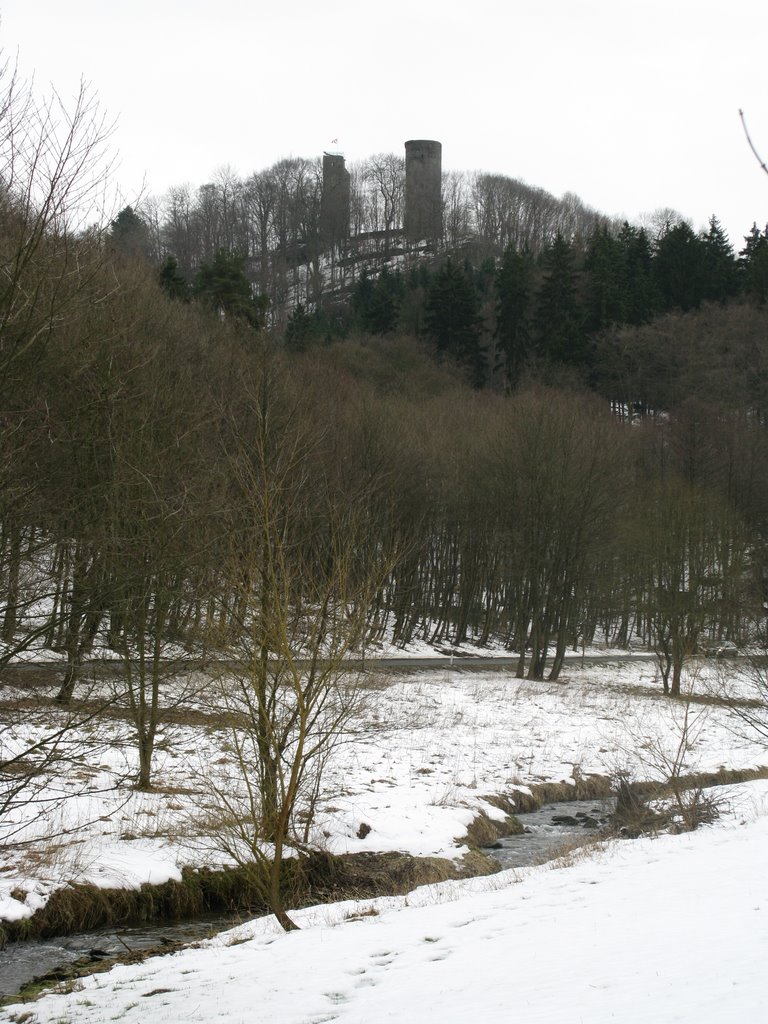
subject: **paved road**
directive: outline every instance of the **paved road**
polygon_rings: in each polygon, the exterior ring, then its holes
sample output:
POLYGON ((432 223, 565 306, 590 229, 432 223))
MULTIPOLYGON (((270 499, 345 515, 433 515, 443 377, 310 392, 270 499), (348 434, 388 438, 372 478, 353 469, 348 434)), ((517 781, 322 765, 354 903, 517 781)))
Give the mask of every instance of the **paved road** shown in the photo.
MULTIPOLYGON (((500 656, 492 657, 471 655, 460 652, 450 655, 423 657, 367 657, 362 661, 352 660, 348 662, 350 668, 361 668, 385 672, 409 672, 434 670, 515 672, 518 660, 516 656, 500 656)), ((565 665, 573 667, 604 664, 626 664, 634 662, 652 662, 656 656, 650 652, 636 652, 629 654, 613 654, 585 655, 570 653, 565 656, 565 665)), ((25 663, 14 663, 6 667, 9 672, 32 673, 36 671, 53 674, 64 670, 64 663, 60 661, 37 661, 25 663)), ((121 664, 119 660, 95 659, 84 664, 84 676, 89 669, 117 670, 121 664)), ((190 659, 189 668, 199 667, 199 662, 190 659)), ((548 657, 547 666, 551 665, 552 659, 548 657)))
MULTIPOLYGON (((431 670, 450 669, 462 671, 496 670, 503 671, 516 671, 518 660, 517 656, 499 656, 493 657, 470 655, 461 653, 453 656, 448 655, 440 657, 404 657, 366 658, 364 664, 365 668, 374 668, 384 671, 431 670)), ((640 652, 629 654, 606 654, 596 655, 566 654, 564 664, 577 667, 582 665, 654 661, 655 655, 649 652, 640 652)), ((547 659, 548 667, 553 662, 551 657, 547 659)), ((361 662, 354 662, 358 667, 361 662)))

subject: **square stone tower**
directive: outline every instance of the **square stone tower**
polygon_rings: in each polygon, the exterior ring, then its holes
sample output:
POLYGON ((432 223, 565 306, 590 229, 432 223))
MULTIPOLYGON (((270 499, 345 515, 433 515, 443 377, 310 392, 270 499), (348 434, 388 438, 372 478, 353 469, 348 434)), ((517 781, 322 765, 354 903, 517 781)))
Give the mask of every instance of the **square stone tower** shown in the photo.
POLYGON ((344 155, 325 152, 323 156, 322 173, 321 222, 321 231, 323 246, 330 248, 347 240, 349 233, 350 209, 350 173, 346 170, 344 155))

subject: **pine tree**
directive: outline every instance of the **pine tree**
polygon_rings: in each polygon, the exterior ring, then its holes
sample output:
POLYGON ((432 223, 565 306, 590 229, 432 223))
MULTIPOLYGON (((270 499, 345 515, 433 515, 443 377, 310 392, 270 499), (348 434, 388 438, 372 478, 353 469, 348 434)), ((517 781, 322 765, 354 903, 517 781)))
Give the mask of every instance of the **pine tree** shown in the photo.
POLYGON ((737 294, 739 287, 738 265, 732 246, 715 215, 710 218, 708 231, 702 234, 704 249, 702 297, 706 300, 724 303, 737 294))
POLYGON ((544 252, 541 259, 544 276, 537 298, 536 319, 536 338, 538 349, 542 357, 550 362, 580 365, 586 361, 586 340, 578 294, 574 247, 559 232, 552 243, 544 252))
POLYGON ((295 308, 289 316, 286 328, 285 339, 286 348, 295 352, 302 352, 306 350, 310 343, 314 333, 316 317, 308 312, 302 303, 298 303, 295 308))
POLYGON ((590 333, 602 330, 607 327, 625 322, 627 301, 626 280, 626 252, 619 239, 612 234, 605 224, 595 228, 588 242, 584 268, 587 272, 586 327, 590 333))
POLYGON ((110 238, 114 245, 123 252, 131 256, 140 256, 147 258, 150 250, 148 229, 145 223, 130 205, 120 211, 117 216, 110 224, 110 238))
POLYGON ((530 355, 531 337, 530 321, 533 262, 530 251, 518 252, 510 244, 504 252, 501 264, 496 273, 497 306, 496 311, 496 337, 504 357, 507 384, 510 389, 515 386, 530 355))
POLYGON ((660 305, 660 300, 654 275, 652 246, 647 233, 643 228, 638 229, 625 222, 617 238, 621 249, 621 259, 623 279, 623 309, 625 322, 635 325, 649 322, 655 315, 660 305))
POLYGON ((244 271, 244 259, 235 254, 222 250, 217 251, 211 264, 202 264, 195 278, 193 289, 194 295, 204 304, 221 315, 242 319, 257 329, 263 325, 263 317, 267 301, 265 296, 254 297, 252 289, 244 271))
POLYGON ((375 283, 370 277, 366 268, 363 268, 352 291, 351 306, 360 326, 364 329, 373 301, 375 283))
POLYGON ((678 309, 686 311, 699 307, 704 297, 706 274, 706 252, 704 240, 695 233, 687 223, 682 222, 668 226, 657 241, 654 263, 655 275, 664 310, 678 309))
POLYGON ((745 239, 745 247, 740 253, 739 264, 743 286, 745 293, 761 304, 768 302, 768 225, 762 233, 754 223, 750 233, 745 239))
POLYGON ((165 260, 158 274, 158 278, 161 288, 173 299, 181 301, 188 301, 190 297, 189 286, 178 268, 178 263, 174 255, 168 255, 165 260))
POLYGON ((384 266, 376 282, 366 316, 365 327, 375 334, 386 334, 396 329, 399 319, 399 314, 405 290, 403 281, 399 272, 392 273, 384 266))
POLYGON ((480 387, 485 383, 486 361, 480 342, 481 322, 479 312, 479 299, 471 279, 449 259, 434 277, 428 290, 425 314, 426 331, 435 341, 439 352, 450 354, 466 367, 471 382, 474 387, 480 387))
POLYGON ((398 272, 392 273, 385 265, 375 282, 370 278, 367 271, 363 270, 352 295, 352 307, 360 327, 364 330, 373 334, 386 334, 396 329, 398 325, 401 307, 406 290, 402 275, 398 272))

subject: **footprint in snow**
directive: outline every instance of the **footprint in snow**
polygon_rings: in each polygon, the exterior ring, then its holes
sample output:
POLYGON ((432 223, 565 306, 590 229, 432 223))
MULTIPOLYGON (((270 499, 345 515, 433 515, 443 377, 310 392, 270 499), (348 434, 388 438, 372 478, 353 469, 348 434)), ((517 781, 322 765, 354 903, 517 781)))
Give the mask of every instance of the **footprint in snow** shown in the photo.
MULTIPOLYGON (((349 995, 343 992, 328 992, 323 995, 333 1003, 338 1004, 347 1002, 349 999, 349 995)), ((335 1017, 329 1019, 336 1019, 335 1017)))

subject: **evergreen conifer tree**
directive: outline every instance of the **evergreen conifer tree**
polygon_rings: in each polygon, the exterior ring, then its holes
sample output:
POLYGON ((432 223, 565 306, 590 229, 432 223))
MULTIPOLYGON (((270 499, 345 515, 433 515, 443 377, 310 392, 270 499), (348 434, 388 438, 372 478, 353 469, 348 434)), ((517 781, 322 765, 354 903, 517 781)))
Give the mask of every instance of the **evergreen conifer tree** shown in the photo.
POLYGON ((733 248, 715 215, 710 218, 708 231, 702 234, 704 248, 702 297, 706 300, 724 303, 737 294, 739 287, 738 266, 733 248))
POLYGON ((173 300, 188 301, 190 296, 189 286, 178 268, 178 263, 174 255, 168 255, 165 260, 158 274, 158 279, 161 287, 173 300))
POLYGON ((544 276, 537 298, 536 317, 536 337, 538 349, 542 357, 549 362, 582 365, 586 360, 586 340, 578 294, 575 249, 559 232, 552 243, 544 252, 541 259, 544 276))
POLYGON ((645 228, 638 229, 625 222, 617 238, 621 249, 621 260, 623 279, 623 311, 625 322, 636 325, 648 322, 652 319, 659 307, 660 301, 654 275, 652 246, 645 228))
POLYGON ((449 259, 432 279, 427 295, 425 315, 426 332, 435 340, 439 352, 451 354, 466 367, 470 381, 474 387, 480 387, 485 383, 486 361, 480 342, 481 322, 479 312, 479 298, 472 281, 462 269, 458 267, 449 259))
POLYGON ((664 310, 678 309, 687 311, 698 307, 705 295, 706 263, 706 250, 704 240, 695 233, 687 223, 682 222, 667 227, 657 241, 654 263, 655 275, 664 310))
POLYGON ((251 286, 244 272, 244 258, 221 249, 217 251, 211 264, 202 264, 195 278, 193 289, 194 295, 204 304, 221 315, 242 319, 257 329, 262 326, 267 301, 265 296, 254 297, 251 286))
POLYGON ((504 357, 507 386, 513 389, 530 355, 531 337, 530 315, 533 261, 529 251, 518 252, 511 244, 505 251, 496 275, 497 308, 496 313, 496 337, 504 357))
POLYGON ((762 233, 754 223, 750 233, 745 239, 745 247, 740 251, 739 265, 745 293, 761 304, 768 302, 768 225, 762 233))
POLYGON ((587 273, 586 324, 588 332, 597 332, 609 326, 625 322, 626 317, 627 295, 626 252, 620 240, 609 231, 606 224, 595 228, 588 242, 585 263, 587 273))
POLYGON ((366 328, 375 334, 385 334, 394 330, 397 326, 399 318, 399 313, 405 290, 403 281, 399 272, 391 273, 386 266, 382 270, 376 282, 366 314, 366 328))
POLYGON ((365 327, 373 300, 375 283, 370 277, 366 268, 364 266, 355 284, 351 298, 351 307, 361 327, 365 327))
POLYGON ((114 245, 127 255, 147 258, 149 254, 149 234, 146 224, 130 205, 122 209, 110 225, 110 238, 114 245))
POLYGON ((289 316, 286 328, 285 339, 286 348, 296 352, 305 351, 309 345, 315 332, 316 318, 313 314, 309 313, 302 303, 298 303, 295 308, 289 316))

